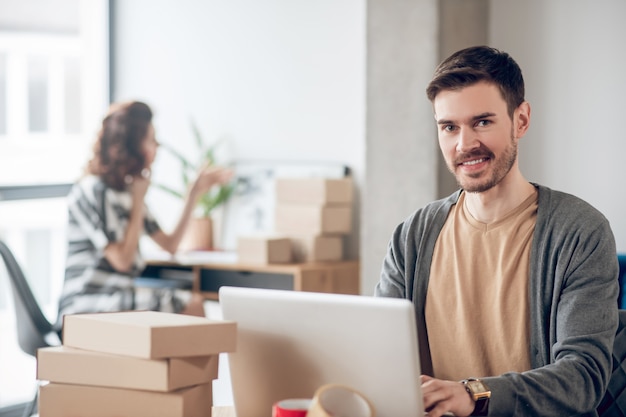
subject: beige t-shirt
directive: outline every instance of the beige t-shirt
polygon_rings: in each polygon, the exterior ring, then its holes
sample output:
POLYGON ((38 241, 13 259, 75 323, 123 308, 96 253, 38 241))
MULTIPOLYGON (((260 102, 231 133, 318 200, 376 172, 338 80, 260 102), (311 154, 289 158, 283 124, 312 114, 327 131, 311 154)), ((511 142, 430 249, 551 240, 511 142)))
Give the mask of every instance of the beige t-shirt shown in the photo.
POLYGON ((487 224, 475 220, 465 206, 465 193, 461 194, 457 204, 452 208, 435 245, 426 300, 425 313, 434 377, 450 380, 459 380, 470 377, 496 376, 509 371, 520 372, 530 369, 529 346, 529 316, 528 283, 531 242, 536 222, 538 199, 536 191, 521 204, 497 221, 487 224))

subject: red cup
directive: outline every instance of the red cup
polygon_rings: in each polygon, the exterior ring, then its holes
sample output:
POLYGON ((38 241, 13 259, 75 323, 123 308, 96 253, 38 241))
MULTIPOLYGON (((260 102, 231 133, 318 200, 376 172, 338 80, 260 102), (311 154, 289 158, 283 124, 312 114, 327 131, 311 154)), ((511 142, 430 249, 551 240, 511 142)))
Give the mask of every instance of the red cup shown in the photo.
POLYGON ((279 401, 274 404, 272 408, 272 417, 306 417, 307 412, 309 407, 311 403, 311 399, 296 398, 298 399, 287 399, 279 401))

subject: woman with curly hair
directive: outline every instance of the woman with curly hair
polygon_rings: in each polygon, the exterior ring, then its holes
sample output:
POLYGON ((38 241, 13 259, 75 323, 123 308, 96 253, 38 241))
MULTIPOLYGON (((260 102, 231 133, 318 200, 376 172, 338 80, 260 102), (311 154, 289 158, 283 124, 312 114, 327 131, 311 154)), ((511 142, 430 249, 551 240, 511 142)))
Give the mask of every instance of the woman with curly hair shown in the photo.
POLYGON ((165 233, 150 212, 144 201, 150 182, 150 170, 159 145, 155 138, 151 108, 144 103, 134 101, 113 104, 103 121, 84 175, 73 187, 68 197, 69 218, 68 229, 68 251, 64 284, 59 304, 57 327, 61 327, 63 314, 132 310, 155 310, 200 315, 204 315, 203 301, 201 295, 170 289, 149 289, 135 290, 132 279, 139 275, 145 266, 139 251, 139 238, 145 233, 161 247, 172 254, 176 252, 197 200, 213 186, 228 182, 233 174, 229 169, 213 166, 203 168, 188 191, 183 210, 172 234, 165 233))

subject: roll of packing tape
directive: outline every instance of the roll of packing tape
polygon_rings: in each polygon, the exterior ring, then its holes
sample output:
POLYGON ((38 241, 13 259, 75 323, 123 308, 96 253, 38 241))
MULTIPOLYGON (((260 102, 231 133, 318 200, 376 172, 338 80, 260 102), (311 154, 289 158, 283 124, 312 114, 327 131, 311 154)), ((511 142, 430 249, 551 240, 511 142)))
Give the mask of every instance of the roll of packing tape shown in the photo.
POLYGON ((375 409, 369 400, 361 393, 347 386, 336 384, 328 384, 322 386, 316 391, 308 413, 306 417, 375 417, 375 409))
POLYGON ((312 399, 297 398, 299 399, 287 399, 279 401, 274 404, 272 408, 272 417, 307 417, 307 412, 311 404, 312 399))

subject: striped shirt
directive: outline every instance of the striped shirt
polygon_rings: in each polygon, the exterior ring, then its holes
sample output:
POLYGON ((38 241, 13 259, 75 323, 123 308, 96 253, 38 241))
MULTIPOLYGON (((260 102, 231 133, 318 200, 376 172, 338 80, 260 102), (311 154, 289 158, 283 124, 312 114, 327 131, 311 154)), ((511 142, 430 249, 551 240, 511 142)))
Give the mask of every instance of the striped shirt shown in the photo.
MULTIPOLYGON (((106 186, 98 176, 86 176, 74 185, 67 198, 69 219, 67 231, 68 245, 64 285, 59 303, 58 328, 60 328, 64 314, 133 310, 154 310, 178 312, 184 307, 183 303, 172 294, 172 290, 154 289, 142 289, 142 293, 139 297, 133 285, 133 278, 139 275, 146 266, 138 248, 131 269, 127 272, 116 271, 104 256, 104 250, 109 243, 123 239, 130 215, 132 204, 132 197, 129 191, 116 191, 106 186)), ((144 211, 144 233, 150 235, 160 230, 160 226, 146 207, 144 211)))

